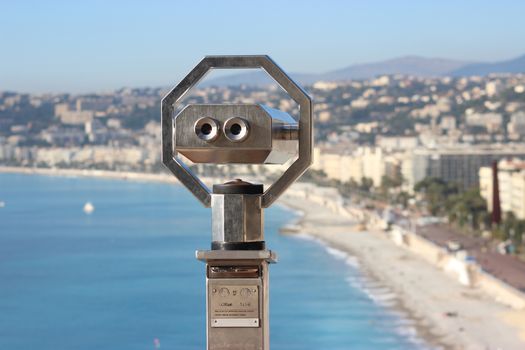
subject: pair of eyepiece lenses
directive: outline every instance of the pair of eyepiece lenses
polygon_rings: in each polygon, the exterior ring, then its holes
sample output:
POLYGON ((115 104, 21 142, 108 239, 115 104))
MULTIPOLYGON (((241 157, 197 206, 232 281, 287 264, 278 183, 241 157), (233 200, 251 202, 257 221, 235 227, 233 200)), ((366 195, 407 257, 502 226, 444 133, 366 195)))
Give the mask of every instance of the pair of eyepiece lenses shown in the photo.
MULTIPOLYGON (((224 132, 226 137, 233 142, 239 142, 243 141, 248 137, 249 131, 249 124, 243 119, 238 117, 234 117, 227 120, 224 124, 224 132)), ((212 142, 219 136, 220 126, 217 120, 207 117, 199 119, 195 124, 195 134, 201 139, 207 142, 212 142)))

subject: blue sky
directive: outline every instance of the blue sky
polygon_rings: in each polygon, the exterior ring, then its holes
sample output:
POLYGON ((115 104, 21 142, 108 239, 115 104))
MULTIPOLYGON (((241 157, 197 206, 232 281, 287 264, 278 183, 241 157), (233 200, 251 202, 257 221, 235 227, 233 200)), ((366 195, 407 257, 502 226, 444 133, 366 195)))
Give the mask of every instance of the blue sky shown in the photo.
POLYGON ((153 1, 48 1, 0 0, 0 89, 28 92, 82 92, 110 90, 124 86, 172 86, 205 54, 269 54, 286 70, 294 72, 323 72, 356 63, 370 62, 407 55, 450 58, 473 61, 490 61, 511 58, 525 54, 525 0, 471 1, 463 0, 417 1, 387 0, 349 1, 322 0, 210 1, 153 1))

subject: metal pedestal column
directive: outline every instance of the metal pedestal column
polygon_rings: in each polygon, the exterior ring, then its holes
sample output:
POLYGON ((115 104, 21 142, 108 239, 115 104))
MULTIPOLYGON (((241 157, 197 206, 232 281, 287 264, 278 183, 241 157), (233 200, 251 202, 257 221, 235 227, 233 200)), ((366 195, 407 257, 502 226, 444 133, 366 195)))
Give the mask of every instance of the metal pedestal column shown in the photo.
POLYGON ((212 251, 197 251, 197 259, 206 262, 207 345, 207 350, 269 350, 269 324, 268 311, 269 291, 268 264, 277 261, 274 253, 265 249, 263 229, 263 211, 261 205, 262 185, 254 185, 238 179, 221 185, 214 185, 211 202, 212 206, 212 251))
POLYGON ((269 350, 269 287, 268 264, 277 261, 274 253, 268 250, 256 251, 236 251, 212 250, 210 251, 198 251, 196 255, 199 260, 206 262, 207 350, 269 350))

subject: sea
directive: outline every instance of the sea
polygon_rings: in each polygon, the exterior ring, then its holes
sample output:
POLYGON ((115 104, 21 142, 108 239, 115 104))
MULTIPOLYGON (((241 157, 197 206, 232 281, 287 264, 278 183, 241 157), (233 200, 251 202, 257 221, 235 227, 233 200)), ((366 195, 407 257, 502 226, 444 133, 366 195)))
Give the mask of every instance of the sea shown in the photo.
MULTIPOLYGON (((94 178, 12 174, 0 174, 0 234, 0 350, 55 350, 60 349, 91 350, 205 349, 205 265, 195 259, 195 250, 210 247, 211 214, 184 188, 174 184, 94 178), (94 211, 88 215, 82 210, 86 202, 93 203, 94 211)), ((423 349, 425 345, 415 332, 412 322, 388 303, 396 297, 387 288, 369 280, 362 272, 356 259, 305 234, 279 235, 279 228, 297 219, 298 214, 282 206, 276 205, 265 211, 265 230, 267 246, 279 255, 278 263, 270 266, 270 336, 272 350, 423 349)))

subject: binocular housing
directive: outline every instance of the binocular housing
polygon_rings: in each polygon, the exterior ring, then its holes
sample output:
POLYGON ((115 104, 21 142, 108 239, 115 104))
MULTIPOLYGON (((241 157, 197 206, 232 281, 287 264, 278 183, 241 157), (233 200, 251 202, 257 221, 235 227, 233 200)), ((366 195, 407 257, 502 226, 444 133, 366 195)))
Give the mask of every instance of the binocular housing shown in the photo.
POLYGON ((195 163, 234 164, 283 164, 297 156, 299 131, 297 121, 287 113, 261 104, 189 104, 175 118, 174 146, 176 151, 195 163))

